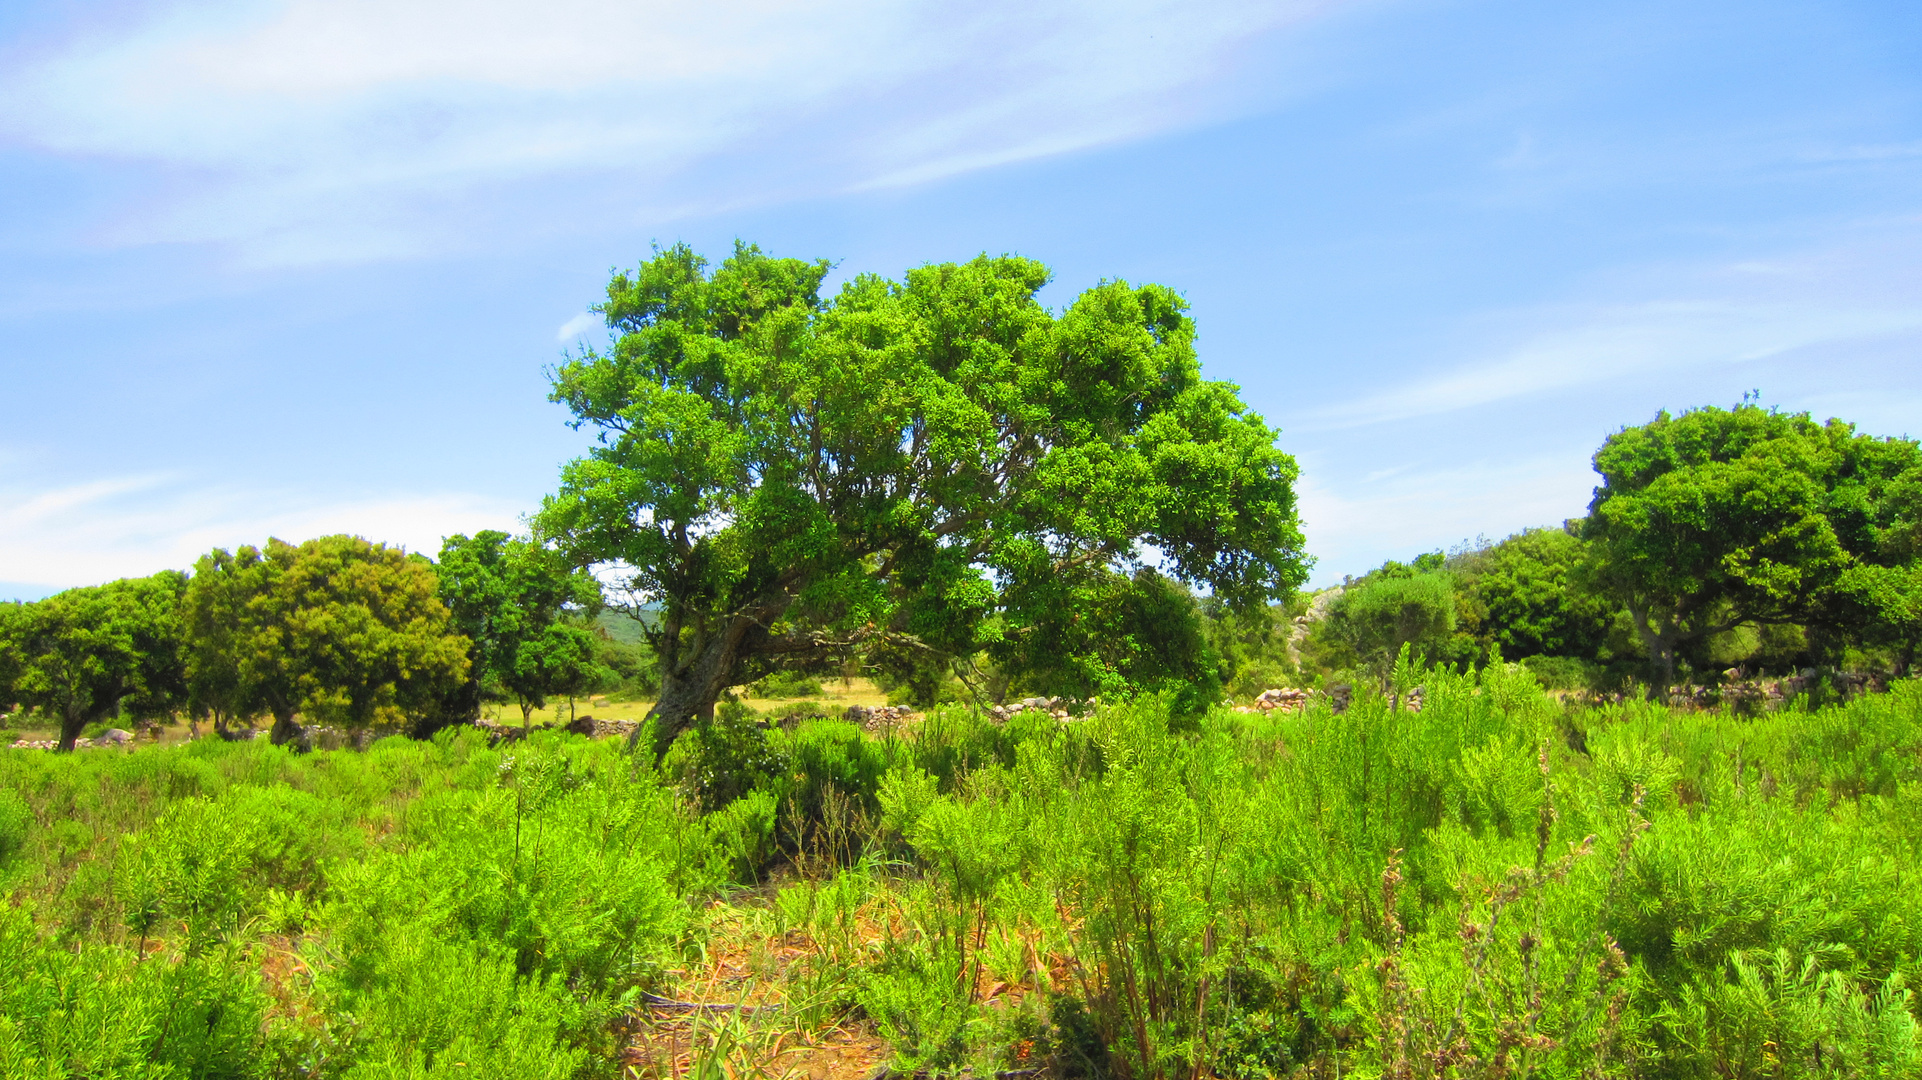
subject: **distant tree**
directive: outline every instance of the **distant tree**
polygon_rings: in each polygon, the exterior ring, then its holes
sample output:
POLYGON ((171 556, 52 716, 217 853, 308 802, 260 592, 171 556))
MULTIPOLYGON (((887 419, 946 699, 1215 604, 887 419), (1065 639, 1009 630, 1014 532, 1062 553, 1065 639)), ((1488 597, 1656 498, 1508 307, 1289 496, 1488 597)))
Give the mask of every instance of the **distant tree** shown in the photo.
POLYGON ((1294 615, 1306 615, 1306 601, 1298 596, 1293 602, 1237 610, 1206 596, 1199 600, 1209 652, 1215 659, 1219 680, 1227 692, 1250 697, 1266 689, 1292 684, 1300 675, 1300 667, 1294 644, 1294 615))
POLYGON ((1485 649, 1492 648, 1510 660, 1539 655, 1594 658, 1605 644, 1616 607, 1584 574, 1585 545, 1572 529, 1579 530, 1579 522, 1569 528, 1525 530, 1487 548, 1450 561, 1457 575, 1462 628, 1485 649))
POLYGON ((920 267, 898 282, 861 274, 828 301, 818 294, 828 263, 772 259, 743 244, 717 268, 680 246, 611 281, 599 311, 619 337, 605 353, 589 350, 554 371, 554 394, 602 443, 567 469, 536 523, 579 563, 624 565, 633 601, 659 605, 648 635, 662 666, 661 694, 652 714, 661 747, 713 706, 723 688, 893 635, 945 656, 971 656, 1014 635, 1047 636, 1060 624, 1022 606, 1030 596, 1061 602, 1042 580, 1098 565, 1129 578, 1150 545, 1169 575, 1242 605, 1290 593, 1306 576, 1293 489, 1297 468, 1228 384, 1200 379, 1185 302, 1168 288, 1103 282, 1054 315, 1035 299, 1050 274, 1039 262, 1010 257, 920 267))
POLYGON ((218 549, 199 560, 186 599, 189 651, 188 671, 195 701, 241 716, 267 711, 275 717, 272 738, 281 743, 298 735, 295 717, 352 728, 402 723, 412 715, 431 708, 467 675, 468 641, 451 626, 447 610, 436 595, 437 581, 431 563, 357 537, 336 535, 292 545, 270 538, 264 551, 246 546, 233 553, 218 549))
POLYGON ((194 716, 211 718, 216 730, 225 736, 229 724, 271 710, 250 655, 258 629, 250 612, 250 603, 267 592, 274 575, 274 567, 251 547, 240 547, 238 555, 219 548, 198 560, 184 599, 182 617, 189 706, 194 716))
POLYGON ((1353 661, 1385 674, 1405 644, 1432 661, 1449 648, 1457 619, 1454 576, 1446 570, 1431 568, 1440 565, 1438 558, 1417 560, 1416 566, 1390 565, 1349 586, 1331 605, 1327 617, 1315 632, 1333 646, 1334 659, 1353 661))
POLYGON ((1741 625, 1827 624, 1843 636, 1902 635, 1914 557, 1903 539, 1915 518, 1913 488, 1902 478, 1915 470, 1916 443, 1870 438, 1837 419, 1818 425, 1805 414, 1787 414, 1746 405, 1729 410, 1704 408, 1624 430, 1608 438, 1594 460, 1604 482, 1596 491, 1584 533, 1591 543, 1598 580, 1628 610, 1653 662, 1652 696, 1674 684, 1676 651, 1683 646, 1741 625))
POLYGON ((589 573, 567 567, 554 552, 534 542, 489 529, 470 538, 459 534, 445 540, 437 567, 440 595, 451 611, 454 625, 470 640, 470 685, 476 705, 484 683, 518 702, 525 727, 534 709, 543 707, 550 696, 579 694, 602 674, 597 636, 578 621, 596 611, 602 601, 599 585, 589 573))
POLYGON ((1079 574, 1039 575, 1048 596, 1015 596, 1008 628, 988 652, 1020 684, 1042 686, 1077 697, 1126 695, 1141 692, 1170 692, 1179 710, 1189 713, 1219 701, 1224 687, 1218 658, 1196 596, 1179 582, 1144 567, 1127 576, 1095 566, 1079 574))
POLYGON ((56 717, 60 726, 59 749, 71 750, 83 729, 124 709, 138 716, 162 715, 184 700, 185 684, 180 654, 180 602, 187 583, 185 574, 170 572, 69 590, 36 602, 12 607, 0 620, 1 650, 11 658, 0 665, 11 670, 12 699, 56 717))

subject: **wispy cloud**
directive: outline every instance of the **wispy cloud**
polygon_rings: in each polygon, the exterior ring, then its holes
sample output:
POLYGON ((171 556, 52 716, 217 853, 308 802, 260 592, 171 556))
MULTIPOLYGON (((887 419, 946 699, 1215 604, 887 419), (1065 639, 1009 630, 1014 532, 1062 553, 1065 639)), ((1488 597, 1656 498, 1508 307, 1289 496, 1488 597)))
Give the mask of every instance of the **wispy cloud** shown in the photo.
POLYGON ((47 590, 190 567, 197 557, 214 548, 260 543, 272 535, 292 542, 343 531, 433 554, 445 535, 485 528, 516 529, 519 510, 500 500, 453 493, 418 496, 382 495, 328 501, 259 491, 196 487, 179 478, 140 476, 107 478, 54 488, 0 487, 0 580, 47 590))
POLYGON ((1700 366, 1754 361, 1809 347, 1922 327, 1922 306, 1906 309, 1860 309, 1732 304, 1718 301, 1665 301, 1582 313, 1572 325, 1542 332, 1494 358, 1324 409, 1298 425, 1306 429, 1336 429, 1441 414, 1511 399, 1568 390, 1599 382, 1700 366))
POLYGON ((556 339, 558 343, 570 345, 581 339, 591 332, 606 325, 603 317, 589 312, 583 312, 571 318, 557 329, 556 339))
POLYGON ((1343 573, 1361 573, 1389 558, 1407 559, 1424 551, 1443 549, 1480 535, 1497 539, 1523 528, 1554 525, 1585 512, 1596 478, 1583 459, 1540 457, 1511 462, 1473 462, 1447 468, 1396 470, 1395 475, 1335 485, 1305 474, 1297 496, 1309 549, 1320 557, 1315 585, 1338 584, 1343 573))
POLYGON ((1433 335, 1435 359, 1406 358, 1394 366, 1411 374, 1393 387, 1330 404, 1297 420, 1296 430, 1337 430, 1446 414, 1521 398, 1573 402, 1572 394, 1612 385, 1660 392, 1699 371, 1779 359, 1810 369, 1843 352, 1907 339, 1922 329, 1922 219, 1865 219, 1830 230, 1823 244, 1799 249, 1753 250, 1739 258, 1690 264, 1646 264, 1616 268, 1588 283, 1580 294, 1561 302, 1467 315, 1453 332, 1433 335))
POLYGON ((490 191, 570 175, 614 215, 920 180, 1148 133, 1231 107, 1243 97, 1235 58, 1263 36, 1335 5, 1335 0, 1069 0, 1041 5, 1000 0, 958 8, 897 0, 726 0, 696 5, 654 0, 178 0, 141 25, 51 47, 0 85, 5 138, 56 153, 160 164, 175 181, 154 208, 125 222, 122 240, 229 241, 257 260, 305 261, 399 253, 457 241, 458 223, 485 214, 490 191), (702 173, 702 162, 731 156, 756 164, 725 185, 702 173))

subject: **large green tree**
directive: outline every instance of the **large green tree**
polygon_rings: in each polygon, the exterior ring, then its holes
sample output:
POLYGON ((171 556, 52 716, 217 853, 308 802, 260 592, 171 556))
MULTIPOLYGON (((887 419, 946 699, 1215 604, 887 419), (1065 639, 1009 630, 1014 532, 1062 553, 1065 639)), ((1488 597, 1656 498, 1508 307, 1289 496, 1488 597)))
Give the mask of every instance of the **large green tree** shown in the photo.
POLYGON ((275 719, 271 738, 281 743, 299 734, 295 717, 352 728, 401 723, 436 706, 468 673, 468 641, 452 627, 432 565, 399 549, 338 534, 293 545, 271 538, 263 551, 246 545, 231 553, 219 548, 199 560, 186 597, 190 683, 195 701, 237 717, 271 712, 275 719))
POLYGON ((543 706, 550 695, 578 693, 600 673, 596 635, 579 621, 601 606, 600 586, 588 572, 567 567, 552 550, 528 540, 512 538, 502 531, 486 530, 472 537, 457 535, 445 539, 437 567, 440 595, 452 613, 453 625, 470 640, 470 675, 467 684, 476 706, 483 688, 510 697, 519 705, 525 727, 533 710, 543 706))
POLYGON ((580 562, 624 566, 631 601, 659 609, 649 631, 663 671, 654 718, 661 745, 711 709, 721 691, 784 663, 850 649, 884 634, 945 655, 970 655, 1016 636, 1052 632, 1024 597, 1063 602, 1042 580, 1095 566, 1130 575, 1152 553, 1166 574, 1242 604, 1286 594, 1305 578, 1291 458, 1274 447, 1275 432, 1242 405, 1232 385, 1201 379, 1185 302, 1169 288, 1104 281, 1057 314, 1036 299, 1050 272, 1036 261, 1008 256, 920 267, 898 281, 860 274, 829 300, 819 294, 829 264, 771 257, 742 244, 716 268, 682 245, 612 279, 599 311, 616 335, 610 347, 569 358, 553 373, 554 395, 600 443, 564 469, 560 491, 545 502, 536 525, 580 562))
POLYGON ((1594 459, 1604 483, 1596 489, 1584 535, 1590 540, 1597 580, 1627 608, 1654 664, 1651 694, 1660 694, 1674 682, 1677 649, 1739 625, 1824 624, 1843 637, 1914 636, 1904 618, 1917 561, 1908 540, 1916 517, 1918 463, 1916 442, 1859 435, 1852 425, 1744 405, 1730 410, 1705 408, 1626 429, 1608 438, 1594 459))
POLYGON ((56 716, 60 725, 59 749, 71 751, 80 733, 88 726, 126 708, 138 715, 160 715, 179 705, 185 694, 185 674, 180 655, 180 602, 187 583, 185 574, 171 572, 69 590, 30 604, 13 606, 0 620, 0 650, 10 655, 0 666, 10 670, 12 700, 56 716))

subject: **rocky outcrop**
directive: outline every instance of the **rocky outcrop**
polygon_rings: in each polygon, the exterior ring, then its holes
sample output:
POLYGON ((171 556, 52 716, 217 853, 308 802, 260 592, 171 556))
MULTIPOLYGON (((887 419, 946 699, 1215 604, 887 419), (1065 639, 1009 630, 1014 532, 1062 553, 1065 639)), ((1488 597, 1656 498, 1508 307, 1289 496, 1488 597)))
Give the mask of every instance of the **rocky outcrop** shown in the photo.
POLYGON ((1278 710, 1292 712, 1297 712, 1305 710, 1311 698, 1311 692, 1296 688, 1269 688, 1260 693, 1251 705, 1237 707, 1236 711, 1247 713, 1266 713, 1278 710))
POLYGON ((1305 613, 1292 619, 1285 645, 1285 650, 1289 663, 1299 669, 1301 662, 1301 649, 1304 645, 1314 623, 1326 619, 1334 603, 1344 593, 1344 587, 1336 586, 1313 595, 1305 613))

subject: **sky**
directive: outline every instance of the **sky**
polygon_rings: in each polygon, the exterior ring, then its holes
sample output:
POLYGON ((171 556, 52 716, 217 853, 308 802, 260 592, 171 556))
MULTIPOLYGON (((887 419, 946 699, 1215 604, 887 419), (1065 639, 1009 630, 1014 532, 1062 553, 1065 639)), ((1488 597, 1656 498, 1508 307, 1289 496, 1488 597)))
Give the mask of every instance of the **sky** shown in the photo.
POLYGON ((1609 434, 1658 413, 1743 400, 1846 419, 1871 434, 1922 436, 1922 6, 1906 1, 1283 0, 913 3, 896 0, 710 0, 10 0, 0 7, 0 599, 183 567, 211 548, 347 531, 434 554, 447 533, 517 527, 588 441, 546 397, 545 369, 604 331, 587 312, 613 270, 681 240, 718 258, 743 238, 775 254, 834 260, 838 277, 1012 251, 1055 270, 1043 300, 1058 308, 1103 278, 1169 284, 1191 302, 1205 376, 1233 380, 1301 465, 1300 510, 1318 585, 1393 559, 1580 516, 1592 494, 1591 454, 1609 434))

